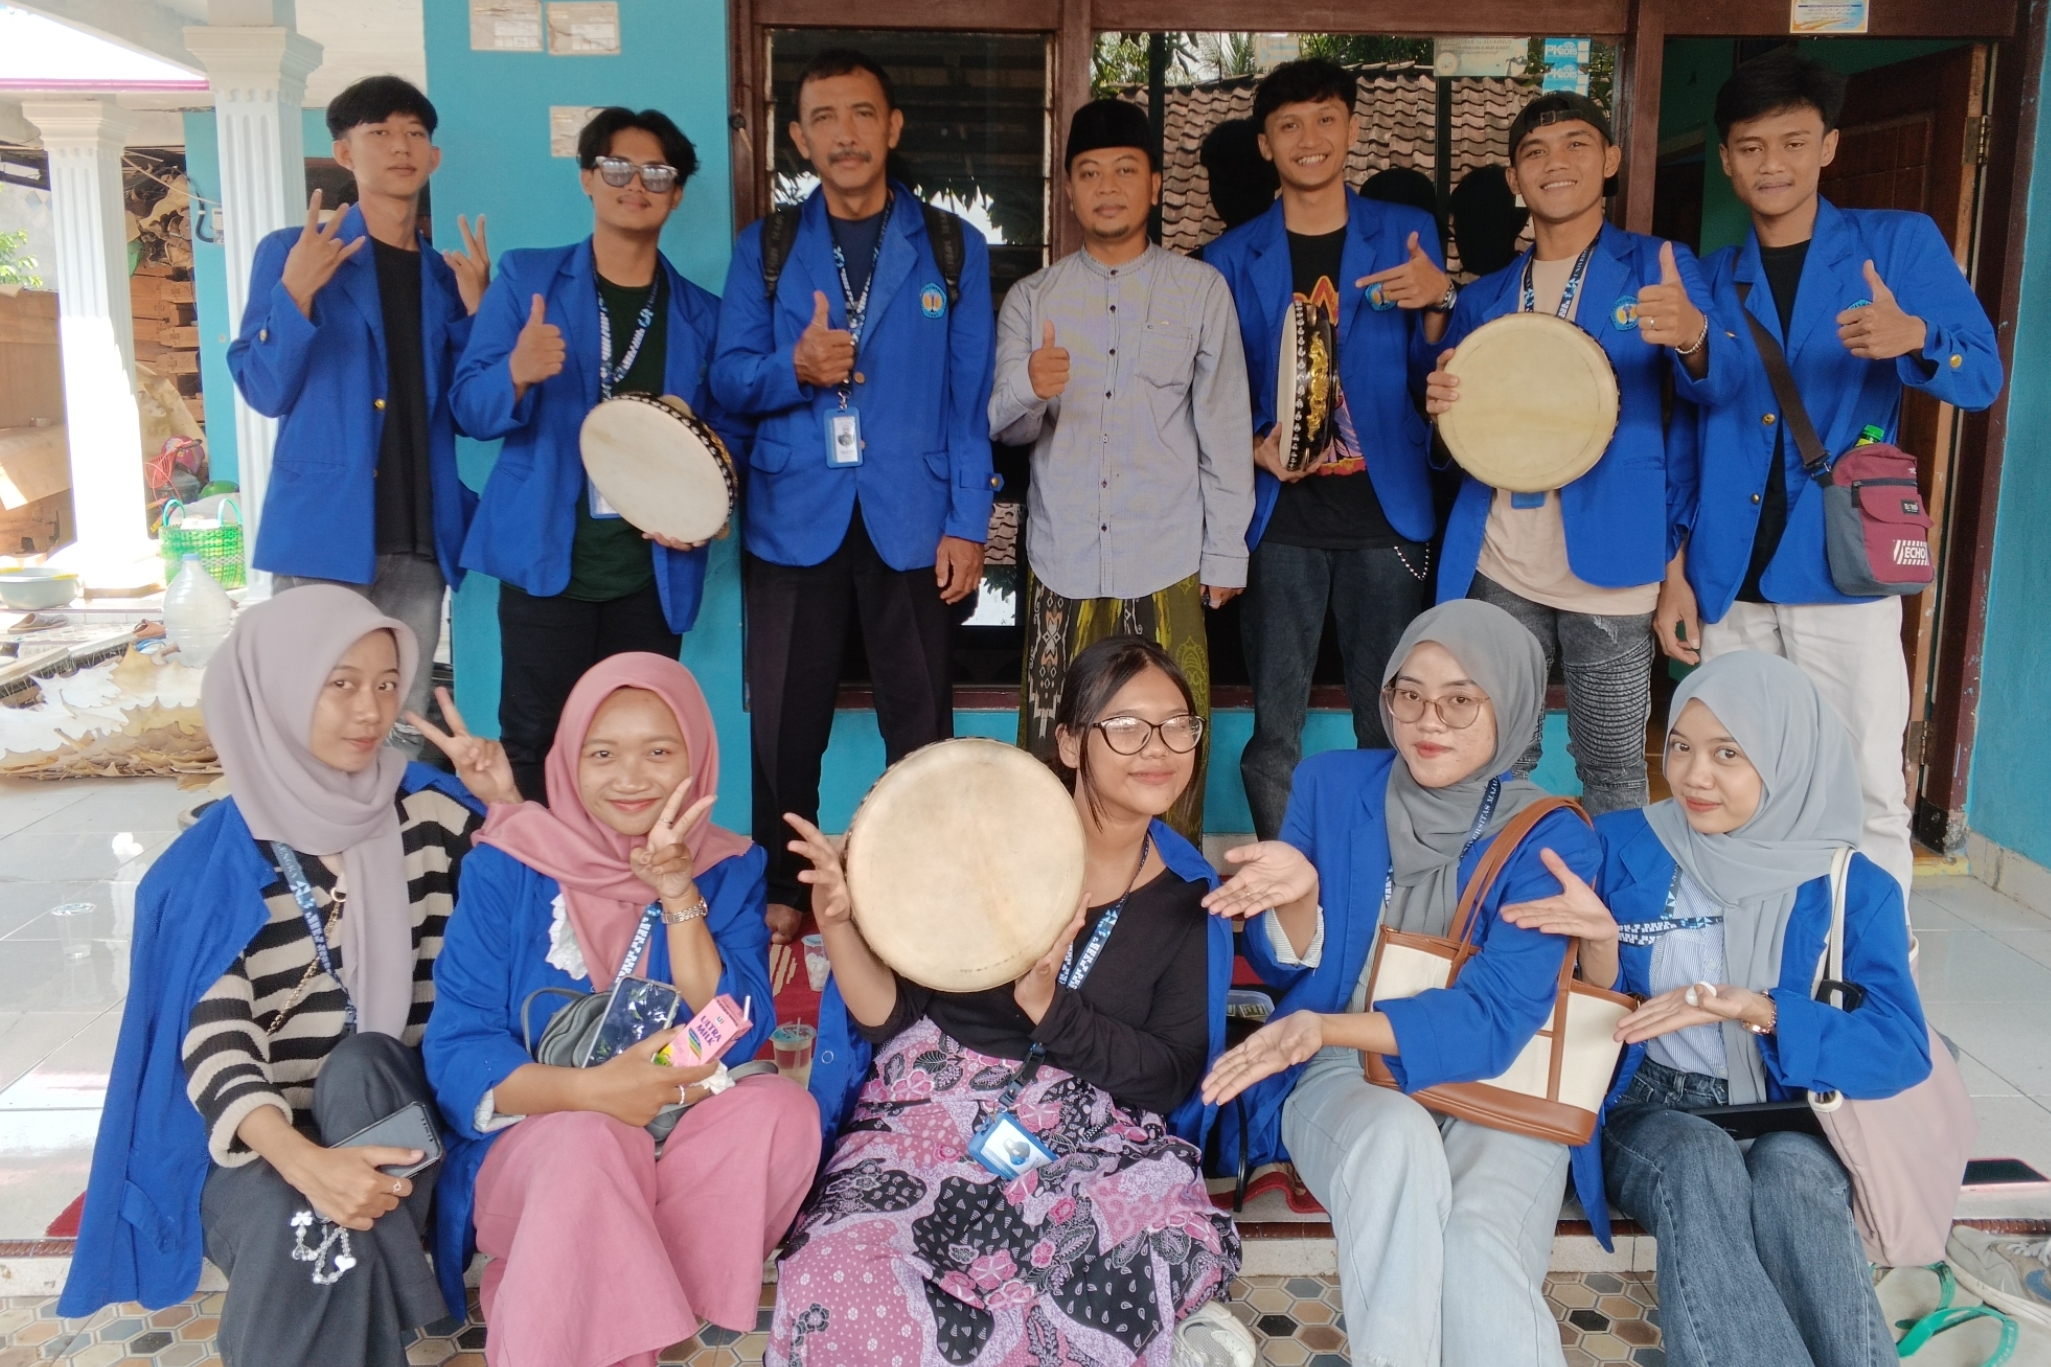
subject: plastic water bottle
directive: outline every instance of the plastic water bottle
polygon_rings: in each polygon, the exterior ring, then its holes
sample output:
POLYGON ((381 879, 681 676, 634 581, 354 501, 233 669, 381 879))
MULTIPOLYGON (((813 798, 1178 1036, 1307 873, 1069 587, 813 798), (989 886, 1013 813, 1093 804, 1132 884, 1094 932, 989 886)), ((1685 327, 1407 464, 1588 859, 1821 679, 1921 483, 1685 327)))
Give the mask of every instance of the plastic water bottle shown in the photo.
POLYGON ((167 637, 178 649, 179 662, 190 668, 203 668, 228 635, 233 625, 234 605, 226 592, 205 568, 198 554, 184 555, 182 567, 167 590, 164 599, 164 618, 167 637))

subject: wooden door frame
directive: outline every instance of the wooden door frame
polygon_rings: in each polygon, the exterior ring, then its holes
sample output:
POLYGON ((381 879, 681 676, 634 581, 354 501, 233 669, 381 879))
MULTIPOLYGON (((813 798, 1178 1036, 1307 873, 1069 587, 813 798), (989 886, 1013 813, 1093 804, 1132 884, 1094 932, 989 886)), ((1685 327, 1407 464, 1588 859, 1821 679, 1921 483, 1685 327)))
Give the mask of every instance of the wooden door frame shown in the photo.
MULTIPOLYGON (((856 8, 841 0, 728 0, 735 225, 760 217, 764 149, 778 132, 763 125, 765 30, 788 27, 1040 32, 1052 37, 1053 127, 1057 136, 1088 96, 1092 45, 1097 31, 1238 31, 1247 19, 1243 0, 870 0, 856 8)), ((1454 8, 1439 0, 1304 0, 1290 13, 1297 31, 1367 32, 1418 37, 1523 33, 1582 34, 1619 43, 1617 134, 1625 153, 1616 217, 1628 229, 1649 231, 1658 152, 1658 107, 1665 38, 1786 36, 1789 0, 1722 0, 1716 5, 1683 5, 1674 0, 1475 0, 1454 8)), ((2009 391, 2006 385, 1989 411, 1959 419, 1935 637, 1932 702, 1924 737, 1924 783, 1916 803, 1915 832, 1932 847, 1952 852, 1965 842, 1964 810, 1974 737, 2009 391)), ((1996 328, 2002 362, 2011 375, 2049 0, 1889 0, 1873 6, 1868 37, 1965 39, 1991 42, 1990 149, 1981 186, 1978 240, 1972 252, 1974 287, 1996 328)), ((1080 246, 1056 178, 1049 247, 1058 256, 1080 246)))

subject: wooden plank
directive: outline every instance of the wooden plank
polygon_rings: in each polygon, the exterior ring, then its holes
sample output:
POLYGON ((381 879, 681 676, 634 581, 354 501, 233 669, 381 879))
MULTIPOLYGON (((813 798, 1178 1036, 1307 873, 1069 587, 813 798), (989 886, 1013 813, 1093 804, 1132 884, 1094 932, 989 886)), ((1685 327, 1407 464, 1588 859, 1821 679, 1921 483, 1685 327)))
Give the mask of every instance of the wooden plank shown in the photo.
POLYGON ((1052 256, 1061 257, 1082 248, 1081 229, 1067 200, 1065 175, 1060 174, 1068 128, 1076 110, 1089 101, 1094 47, 1093 0, 1061 0, 1061 22, 1053 46, 1053 97, 1049 131, 1050 173, 1050 232, 1052 256))
POLYGON ((43 427, 0 429, 0 508, 12 511, 53 494, 68 490, 71 485, 67 431, 63 424, 43 427))
POLYGON ((1624 151, 1619 201, 1614 210, 1618 221, 1630 232, 1650 233, 1652 226, 1658 159, 1659 114, 1664 50, 1664 19, 1666 7, 1662 0, 1633 0, 1631 33, 1624 43, 1622 79, 1618 83, 1626 96, 1618 103, 1622 126, 1616 131, 1624 151))

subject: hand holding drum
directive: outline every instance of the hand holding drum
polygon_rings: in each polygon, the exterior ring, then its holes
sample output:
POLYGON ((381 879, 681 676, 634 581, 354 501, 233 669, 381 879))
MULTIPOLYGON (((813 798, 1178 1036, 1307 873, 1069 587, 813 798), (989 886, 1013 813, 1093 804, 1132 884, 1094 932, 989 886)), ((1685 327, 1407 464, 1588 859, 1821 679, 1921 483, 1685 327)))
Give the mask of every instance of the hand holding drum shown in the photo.
POLYGON ((732 460, 719 436, 681 398, 622 395, 603 401, 586 416, 580 432, 580 448, 587 476, 605 501, 648 538, 674 550, 690 550, 720 535, 731 517, 736 494, 732 460))
POLYGON ((1618 385, 1601 344, 1573 323, 1547 313, 1515 313, 1499 317, 1472 331, 1456 349, 1442 354, 1427 383, 1427 412, 1437 420, 1438 432, 1459 464, 1484 484, 1517 492, 1545 492, 1560 489, 1595 466, 1615 431, 1619 409, 1618 385))

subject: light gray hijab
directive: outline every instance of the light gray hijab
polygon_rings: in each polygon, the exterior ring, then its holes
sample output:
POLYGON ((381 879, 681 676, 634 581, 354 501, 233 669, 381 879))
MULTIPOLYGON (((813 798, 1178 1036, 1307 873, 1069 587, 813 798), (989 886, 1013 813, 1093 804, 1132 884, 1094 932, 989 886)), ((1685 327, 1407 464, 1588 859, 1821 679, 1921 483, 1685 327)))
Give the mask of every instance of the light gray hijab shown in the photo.
MULTIPOLYGON (((1495 751, 1486 764, 1458 782, 1436 790, 1418 784, 1399 755, 1389 774, 1385 815, 1394 883, 1382 923, 1396 930, 1441 937, 1448 932, 1462 892, 1459 863, 1491 779, 1506 773, 1528 748, 1541 718, 1545 687, 1545 658, 1534 634, 1502 609, 1478 600, 1462 599, 1440 604, 1414 619, 1393 650, 1384 674, 1384 686, 1393 681, 1418 644, 1434 641, 1448 651, 1491 701, 1496 729, 1495 751)), ((1493 814, 1476 843, 1487 841, 1527 805, 1547 795, 1525 778, 1505 779, 1493 814)), ((1383 701, 1382 721, 1393 736, 1395 723, 1383 701)))
MULTIPOLYGON (((1647 820, 1686 876, 1723 909, 1726 974, 1735 985, 1764 992, 1780 984, 1783 938, 1801 885, 1829 874, 1837 849, 1858 846, 1864 824, 1861 789, 1848 730, 1803 670, 1782 657, 1740 650, 1717 657, 1693 672, 1676 690, 1668 716, 1670 729, 1690 700, 1700 700, 1759 773, 1763 785, 1758 810, 1742 827, 1723 835, 1704 835, 1689 826, 1678 803, 1670 798, 1647 808, 1647 820)), ((1767 1100, 1764 1074, 1755 1037, 1732 1021, 1722 1026, 1733 1105, 1767 1100)))
POLYGON ((416 638, 405 624, 381 614, 367 599, 336 585, 307 585, 242 611, 227 641, 209 664, 202 685, 202 711, 237 807, 256 839, 283 842, 299 854, 342 857, 347 901, 339 926, 342 982, 356 1007, 359 1030, 400 1036, 411 1012, 414 984, 412 925, 396 796, 407 762, 398 750, 382 745, 374 762, 359 773, 346 773, 315 757, 308 745, 319 692, 340 658, 370 631, 389 630, 397 642, 400 696, 404 696, 418 664, 416 638))

